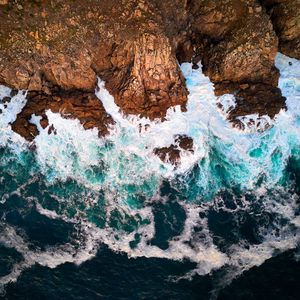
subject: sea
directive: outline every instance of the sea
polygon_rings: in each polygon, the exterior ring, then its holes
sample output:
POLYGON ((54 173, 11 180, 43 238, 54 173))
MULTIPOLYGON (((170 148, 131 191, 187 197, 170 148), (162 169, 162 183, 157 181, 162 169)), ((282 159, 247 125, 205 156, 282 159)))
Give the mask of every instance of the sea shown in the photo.
POLYGON ((227 118, 236 104, 234 95, 215 96, 213 85, 200 68, 196 70, 188 62, 181 65, 189 92, 187 111, 183 113, 179 107, 170 108, 164 121, 123 115, 99 77, 95 93, 115 122, 109 129, 109 135, 99 139, 97 129, 85 130, 78 120, 64 118, 60 113, 46 112, 50 125, 56 129, 50 133, 39 125, 40 116, 32 115, 31 122, 38 127, 39 134, 31 144, 11 130, 11 124, 25 105, 27 92, 20 89, 8 102, 1 101, 12 93, 10 88, 0 85, 0 299, 254 299, 299 299, 300 295, 300 95, 300 62, 278 52, 275 63, 280 72, 279 87, 286 98, 286 107, 272 120, 267 116, 249 115, 238 118, 242 128, 236 128, 227 118), (153 149, 170 146, 177 135, 190 136, 194 142, 193 151, 182 151, 179 165, 161 161, 153 149))

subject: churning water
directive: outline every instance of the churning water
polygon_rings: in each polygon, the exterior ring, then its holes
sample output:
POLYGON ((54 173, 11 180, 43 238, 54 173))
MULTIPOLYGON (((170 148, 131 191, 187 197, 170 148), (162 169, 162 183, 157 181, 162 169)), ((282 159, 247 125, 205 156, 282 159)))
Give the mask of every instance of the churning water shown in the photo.
POLYGON ((100 139, 96 129, 85 131, 78 120, 63 119, 60 114, 48 112, 49 126, 53 125, 57 131, 50 134, 39 126, 39 117, 33 115, 31 121, 38 125, 39 135, 34 139, 35 151, 30 150, 29 144, 12 130, 10 125, 26 103, 26 92, 21 91, 7 104, 1 100, 11 92, 9 88, 0 86, 0 214, 0 289, 4 297, 21 299, 34 285, 36 297, 62 298, 66 296, 81 299, 106 298, 147 299, 164 298, 181 299, 186 296, 197 299, 206 292, 212 298, 217 297, 220 289, 230 284, 233 279, 255 266, 259 266, 271 258, 292 249, 296 249, 300 239, 299 193, 300 183, 300 62, 278 53, 275 64, 281 72, 279 86, 287 100, 287 111, 282 110, 273 121, 266 116, 251 115, 240 119, 246 127, 243 131, 233 128, 226 118, 236 102, 231 94, 215 98, 212 84, 200 69, 194 71, 189 63, 181 65, 190 93, 186 113, 177 108, 170 109, 164 122, 153 122, 133 116, 123 116, 100 78, 96 94, 116 123, 111 127, 109 136, 100 139), (181 152, 181 163, 177 167, 161 161, 153 152, 154 148, 169 146, 178 134, 191 136, 194 141, 194 152, 181 152), (189 291, 191 282, 202 279, 198 294, 189 291), (212 283, 202 283, 209 277, 212 283))

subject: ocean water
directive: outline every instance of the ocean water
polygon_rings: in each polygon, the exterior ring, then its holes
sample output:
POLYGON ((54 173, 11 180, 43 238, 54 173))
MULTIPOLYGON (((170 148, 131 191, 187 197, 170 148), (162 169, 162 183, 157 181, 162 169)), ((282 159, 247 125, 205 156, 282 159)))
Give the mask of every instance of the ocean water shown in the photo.
POLYGON ((287 111, 282 110, 273 121, 266 116, 249 115, 240 119, 244 126, 244 131, 233 128, 226 118, 235 103, 234 95, 214 96, 212 83, 202 74, 201 69, 193 70, 188 63, 181 65, 190 93, 186 113, 176 107, 169 110, 165 122, 153 122, 133 116, 123 116, 105 87, 105 83, 99 79, 96 95, 117 123, 110 128, 109 136, 99 139, 97 129, 84 130, 78 120, 63 119, 61 115, 48 111, 49 126, 53 125, 57 133, 48 134, 48 128, 44 129, 39 126, 39 117, 33 115, 31 122, 38 125, 39 135, 34 139, 35 150, 22 138, 12 131, 10 125, 26 103, 26 91, 19 91, 8 104, 1 100, 11 92, 8 87, 0 86, 0 235, 0 298, 12 299, 185 299, 296 299, 300 291, 297 281, 300 274, 299 252, 300 230, 299 200, 300 190, 300 62, 278 53, 275 64, 280 71, 279 86, 287 100, 287 111), (164 163, 152 153, 155 148, 169 146, 178 134, 191 136, 194 141, 194 152, 181 152, 181 163, 176 167, 168 162, 164 163))

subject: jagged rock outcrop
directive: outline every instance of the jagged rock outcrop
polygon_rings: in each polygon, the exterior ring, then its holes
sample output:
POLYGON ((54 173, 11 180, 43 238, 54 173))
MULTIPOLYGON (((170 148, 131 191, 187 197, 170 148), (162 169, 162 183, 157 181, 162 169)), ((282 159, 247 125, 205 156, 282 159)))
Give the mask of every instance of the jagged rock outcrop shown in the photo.
POLYGON ((186 14, 184 1, 157 1, 127 1, 132 9, 125 12, 126 18, 121 21, 127 32, 117 33, 112 38, 103 42, 93 60, 93 68, 106 83, 107 87, 124 113, 129 114, 135 114, 153 119, 158 118, 163 118, 168 108, 179 104, 184 111, 188 93, 176 57, 176 48, 180 36, 181 29, 186 27, 186 14), (174 18, 169 20, 171 14, 174 18))
MULTIPOLYGON (((230 84, 226 83, 224 84, 220 83, 215 85, 215 92, 217 96, 225 94, 223 93, 231 94, 235 93, 236 104, 235 108, 228 112, 228 118, 237 128, 244 129, 243 125, 240 120, 240 117, 248 115, 258 114, 259 116, 263 116, 267 115, 271 118, 274 118, 279 111, 286 108, 285 102, 285 98, 281 96, 281 92, 278 88, 271 86, 267 86, 264 84, 259 83, 255 84, 230 84)), ((219 107, 222 109, 224 107, 219 107)))
POLYGON ((262 13, 262 7, 256 6, 257 12, 254 10, 252 14, 245 19, 244 26, 235 28, 229 33, 225 39, 210 48, 204 53, 203 63, 207 74, 213 82, 221 82, 225 81, 234 82, 251 82, 255 83, 260 82, 277 86, 278 73, 274 66, 274 61, 277 50, 277 38, 267 15, 262 13))
POLYGON ((169 162, 176 166, 180 163, 180 156, 183 151, 191 152, 192 153, 194 152, 193 148, 194 144, 192 138, 185 135, 178 135, 174 137, 174 144, 171 144, 169 147, 157 148, 154 149, 154 153, 163 161, 165 162, 169 162))
MULTIPOLYGON (((284 100, 279 89, 277 88, 279 75, 277 70, 274 66, 275 57, 278 50, 278 40, 269 17, 264 8, 257 1, 249 0, 245 1, 237 0, 230 1, 226 0, 216 1, 192 1, 191 9, 195 12, 195 17, 192 24, 196 31, 208 38, 208 42, 203 53, 202 62, 204 71, 215 84, 216 94, 221 95, 227 93, 234 93, 238 99, 236 111, 243 115, 253 113, 274 115, 280 111, 280 109, 285 107, 284 100), (208 26, 202 25, 206 22, 208 26)), ((230 119, 234 120, 235 112, 230 119)))
POLYGON ((189 6, 190 11, 193 18, 191 24, 194 32, 201 35, 206 36, 216 41, 222 39, 229 32, 236 27, 238 22, 240 22, 247 13, 248 6, 247 8, 248 1, 234 0, 229 1, 227 0, 221 0, 217 1, 211 0, 191 0, 189 6))
MULTIPOLYGON (((284 99, 277 87, 278 73, 274 66, 274 59, 279 46, 275 31, 279 37, 280 49, 297 57, 298 24, 297 8, 293 12, 288 4, 292 2, 298 7, 299 0, 261 0, 183 0, 112 0, 106 1, 88 0, 84 2, 78 0, 66 1, 55 0, 49 1, 0 1, 0 82, 15 88, 38 92, 38 97, 45 100, 37 102, 36 97, 29 97, 25 110, 42 112, 49 108, 55 111, 62 111, 64 101, 58 103, 53 99, 60 96, 64 98, 67 93, 77 95, 86 95, 95 91, 98 76, 105 81, 107 89, 114 97, 117 104, 124 113, 163 119, 168 108, 179 105, 184 111, 188 93, 178 63, 191 60, 197 68, 196 62, 201 60, 205 72, 215 84, 217 96, 227 92, 235 93, 238 99, 237 113, 243 114, 247 112, 274 115, 284 106, 284 99)), ((24 132, 17 126, 32 126, 18 120, 24 117, 21 112, 14 126, 15 131, 24 132)), ((102 106, 96 105, 92 110, 99 110, 104 115, 102 106)), ((74 116, 79 115, 74 106, 70 105, 69 110, 74 109, 74 116)))
POLYGON ((78 53, 78 56, 75 55, 72 57, 58 53, 54 54, 45 46, 43 50, 37 55, 37 61, 31 59, 27 60, 20 59, 19 61, 14 61, 15 57, 9 60, 12 64, 8 69, 6 61, 2 62, 2 72, 0 71, 0 81, 11 87, 18 89, 25 89, 31 91, 43 91, 50 95, 50 89, 46 90, 48 85, 57 86, 66 90, 71 90, 94 91, 96 85, 97 79, 96 73, 91 68, 91 64, 90 57, 88 57, 82 53, 78 53))
POLYGON ((295 58, 300 59, 300 0, 263 0, 262 2, 266 7, 269 14, 270 14, 273 25, 279 39, 279 50, 283 53, 287 55, 295 58))
POLYGON ((186 20, 184 8, 186 4, 181 1, 167 1, 163 4, 159 1, 143 1, 131 0, 121 1, 111 0, 101 4, 97 1, 90 0, 85 3, 78 1, 57 1, 41 2, 39 6, 29 2, 23 4, 20 11, 15 4, 11 2, 0 12, 0 16, 3 21, 3 26, 0 30, 0 38, 3 42, 0 48, 1 57, 6 57, 0 61, 0 82, 15 88, 43 92, 50 95, 51 91, 48 86, 57 86, 64 90, 80 90, 86 92, 91 92, 96 88, 97 75, 106 81, 107 88, 112 93, 123 112, 129 114, 136 114, 154 119, 158 117, 163 118, 168 108, 179 104, 184 110, 188 95, 185 83, 176 59, 176 51, 177 35, 186 20), (168 8, 175 17, 172 24, 166 12, 160 10, 168 8), (18 15, 18 21, 9 17, 18 15))
MULTIPOLYGON (((110 115, 107 114, 100 100, 96 97, 94 93, 73 91, 63 91, 57 88, 50 96, 40 92, 29 92, 27 103, 12 125, 12 129, 30 142, 38 135, 38 128, 31 121, 32 114, 41 117, 40 123, 43 129, 49 125, 46 113, 47 109, 55 113, 59 112, 64 118, 75 118, 79 120, 85 129, 97 128, 99 132, 99 137, 108 134, 108 126, 114 123, 110 115)), ((49 133, 56 129, 49 127, 49 133)))
POLYGON ((155 34, 144 33, 137 37, 137 40, 124 42, 117 46, 115 44, 105 48, 110 49, 109 54, 110 59, 103 59, 103 55, 98 55, 99 60, 95 59, 94 63, 94 67, 101 78, 105 80, 106 86, 114 96, 116 102, 122 109, 122 111, 128 114, 137 114, 141 116, 145 116, 151 119, 164 117, 167 109, 176 105, 180 105, 184 111, 187 98, 187 92, 184 79, 179 68, 174 52, 168 38, 162 34, 154 35, 155 34))

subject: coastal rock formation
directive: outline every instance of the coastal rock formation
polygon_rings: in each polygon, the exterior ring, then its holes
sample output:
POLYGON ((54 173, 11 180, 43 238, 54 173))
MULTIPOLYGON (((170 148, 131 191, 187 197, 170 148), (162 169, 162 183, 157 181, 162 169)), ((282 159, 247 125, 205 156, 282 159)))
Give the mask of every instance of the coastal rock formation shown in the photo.
POLYGON ((244 21, 244 26, 235 28, 229 33, 225 39, 215 45, 213 45, 205 53, 203 59, 204 70, 213 82, 221 82, 225 81, 232 82, 251 82, 255 83, 259 82, 277 85, 278 73, 274 66, 274 62, 277 51, 277 38, 267 15, 261 12, 262 8, 258 6, 259 12, 255 12, 244 21))
POLYGON ((220 83, 215 85, 215 91, 216 95, 229 94, 235 94, 236 105, 233 109, 228 112, 228 118, 236 128, 245 129, 240 120, 240 117, 251 115, 258 114, 258 116, 268 116, 273 119, 279 111, 286 108, 285 102, 285 98, 282 97, 280 89, 260 83, 248 85, 250 84, 224 84, 220 83))
MULTIPOLYGON (((97 128, 99 132, 99 136, 105 136, 108 132, 108 126, 114 123, 111 117, 105 111, 102 104, 94 93, 85 92, 87 93, 72 91, 64 91, 58 90, 53 92, 51 96, 38 92, 29 92, 27 103, 12 125, 12 129, 23 137, 29 141, 32 141, 38 133, 36 125, 32 124, 31 120, 32 114, 41 117, 40 123, 43 129, 49 125, 46 113, 47 109, 55 113, 59 112, 64 118, 75 118, 79 120, 85 129, 97 128)), ((51 127, 49 129, 49 133, 56 129, 51 127)))
POLYGON ((269 17, 262 6, 256 1, 249 0, 245 1, 236 0, 232 1, 221 0, 217 2, 213 1, 196 1, 192 9, 197 12, 193 24, 194 28, 200 33, 209 37, 209 41, 203 53, 202 62, 204 71, 210 78, 215 83, 216 95, 221 95, 227 93, 232 93, 236 95, 237 101, 236 113, 232 113, 231 121, 234 120, 238 112, 240 116, 254 113, 272 115, 272 117, 285 107, 283 98, 280 91, 277 87, 279 74, 274 65, 275 56, 278 50, 278 40, 269 17), (207 22, 209 26, 202 26, 203 22, 207 22))
POLYGON ((213 40, 217 41, 223 38, 229 32, 236 27, 238 22, 242 20, 247 13, 247 7, 249 1, 233 0, 229 1, 225 0, 213 1, 215 0, 191 0, 189 5, 189 9, 192 16, 191 26, 193 31, 203 36, 206 36, 213 40))
POLYGON ((59 53, 56 55, 49 53, 49 49, 46 47, 42 50, 40 58, 37 54, 38 60, 26 60, 14 61, 15 57, 11 58, 12 65, 8 68, 7 61, 1 61, 2 65, 2 71, 0 73, 0 80, 9 86, 18 89, 25 89, 31 91, 44 91, 50 95, 51 90, 44 90, 50 85, 59 87, 66 90, 72 90, 93 91, 96 85, 97 79, 95 72, 90 67, 91 62, 90 62, 88 57, 81 53, 79 55, 72 58, 59 53))
POLYGON ((165 162, 169 162, 176 166, 178 166, 178 165, 180 161, 180 156, 183 151, 187 151, 193 153, 193 139, 185 135, 178 135, 174 137, 174 144, 172 144, 168 147, 166 147, 158 148, 154 149, 154 153, 163 161, 165 162))
POLYGON ((101 78, 105 80, 106 86, 114 96, 117 104, 121 107, 123 112, 148 117, 151 119, 158 118, 163 118, 168 108, 179 104, 184 111, 187 98, 187 91, 185 85, 185 81, 182 75, 171 46, 167 36, 144 33, 138 37, 135 41, 125 42, 117 46, 115 44, 105 47, 106 52, 109 48, 109 58, 99 53, 96 57, 100 58, 94 60, 94 67, 101 78))
POLYGON ((212 0, 191 0, 190 10, 193 17, 191 23, 192 31, 206 39, 206 47, 203 53, 205 69, 210 77, 212 81, 237 81, 246 80, 250 81, 265 80, 266 74, 274 65, 274 58, 277 51, 278 41, 269 17, 265 10, 257 0, 221 0, 217 2, 212 0), (252 74, 253 68, 260 68, 257 74, 252 74), (255 64, 260 62, 260 67, 255 64), (252 78, 255 76, 261 76, 257 78, 252 78))
POLYGON ((275 30, 279 39, 279 51, 287 55, 295 58, 300 59, 300 0, 265 0, 262 1, 265 5, 271 17, 272 22, 275 30))
POLYGON ((28 104, 19 116, 13 128, 31 140, 34 129, 28 122, 30 112, 44 114, 44 110, 62 111, 66 109, 64 102, 70 104, 67 111, 87 125, 86 118, 95 118, 95 127, 102 128, 106 124, 101 116, 106 116, 103 107, 95 100, 80 105, 80 110, 86 114, 85 104, 93 116, 84 117, 78 110, 78 106, 70 103, 78 103, 80 96, 93 95, 97 82, 97 76, 104 80, 108 91, 114 96, 116 103, 125 114, 134 114, 153 119, 158 118, 163 120, 167 110, 171 107, 178 105, 185 111, 188 93, 178 62, 193 61, 195 69, 201 59, 204 71, 215 84, 216 96, 229 92, 237 96, 237 106, 235 115, 244 115, 250 113, 267 114, 272 117, 284 106, 284 100, 278 87, 278 72, 274 66, 274 59, 278 49, 278 35, 280 51, 298 58, 299 28, 299 19, 298 14, 299 0, 244 0, 172 0, 161 1, 157 0, 111 0, 100 3, 96 0, 78 1, 62 1, 58 0, 38 1, 0 1, 0 82, 13 88, 30 90, 36 94, 29 94, 28 104), (104 122, 101 126, 96 119, 96 114, 104 122), (64 101, 56 101, 56 97, 61 97, 64 101))
POLYGON ((177 36, 184 21, 186 22, 184 4, 180 1, 168 1, 164 3, 148 1, 123 0, 121 5, 117 0, 112 0, 100 5, 98 1, 90 0, 83 4, 81 1, 57 1, 30 3, 23 3, 21 11, 11 0, 0 12, 0 16, 3 23, 0 30, 0 56, 5 58, 0 61, 0 82, 17 89, 27 89, 31 91, 42 91, 50 96, 51 92, 48 86, 56 86, 64 90, 78 90, 91 93, 95 89, 98 75, 105 80, 108 89, 124 113, 141 115, 151 118, 163 118, 168 108, 179 104, 184 111, 188 95, 185 83, 176 59, 176 50, 177 36), (163 10, 168 8, 176 17, 172 24, 163 10))

